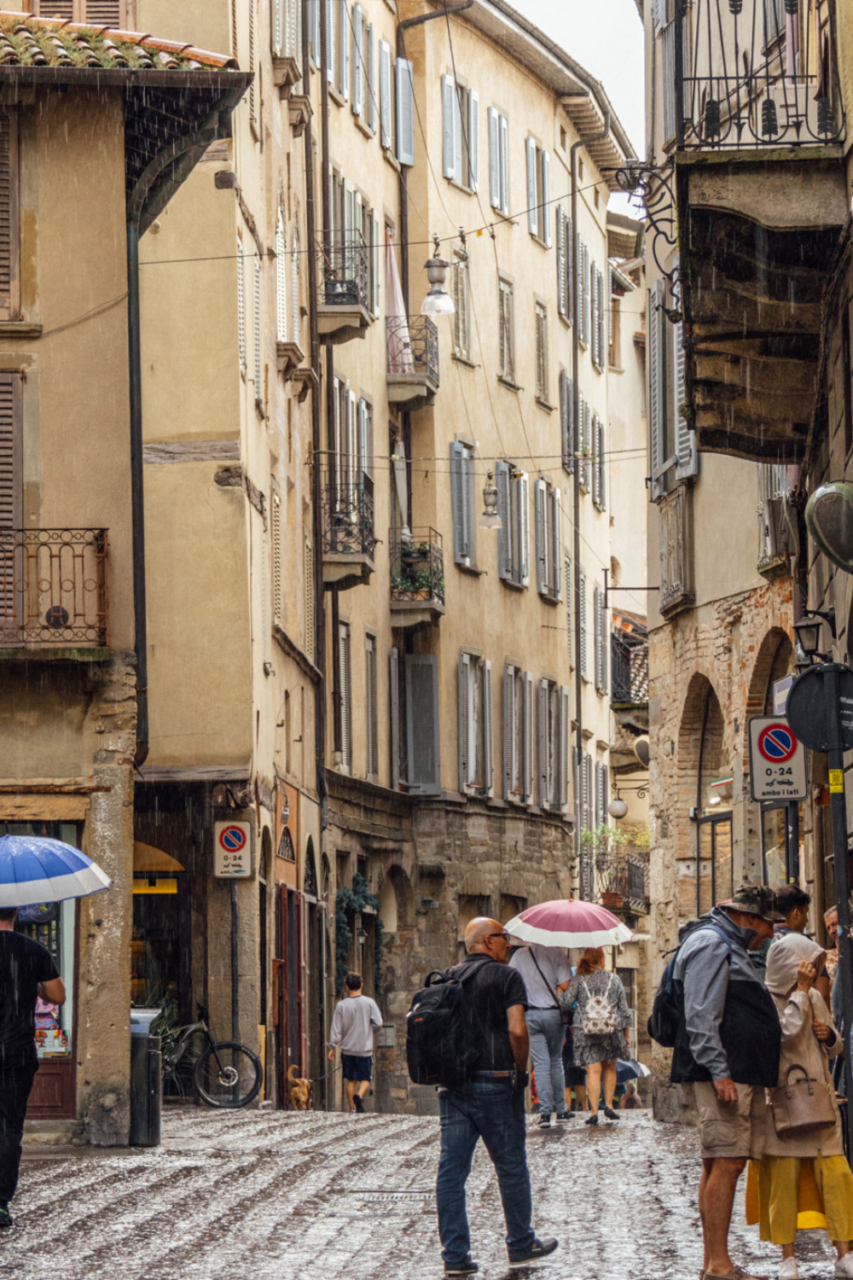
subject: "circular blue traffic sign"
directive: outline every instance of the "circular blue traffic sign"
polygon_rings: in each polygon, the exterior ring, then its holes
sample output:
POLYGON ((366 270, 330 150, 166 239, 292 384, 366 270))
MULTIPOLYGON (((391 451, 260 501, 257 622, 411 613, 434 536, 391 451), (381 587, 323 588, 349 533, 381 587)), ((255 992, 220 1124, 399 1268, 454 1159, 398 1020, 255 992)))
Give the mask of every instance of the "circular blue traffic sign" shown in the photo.
POLYGON ((797 739, 788 726, 783 723, 775 723, 765 727, 760 734, 758 740, 758 747, 761 754, 768 761, 775 764, 784 764, 792 758, 797 748, 797 739))
POLYGON ((224 849, 230 852, 239 852, 245 844, 246 840, 245 834, 241 828, 234 826, 229 826, 222 831, 220 835, 220 843, 224 849))

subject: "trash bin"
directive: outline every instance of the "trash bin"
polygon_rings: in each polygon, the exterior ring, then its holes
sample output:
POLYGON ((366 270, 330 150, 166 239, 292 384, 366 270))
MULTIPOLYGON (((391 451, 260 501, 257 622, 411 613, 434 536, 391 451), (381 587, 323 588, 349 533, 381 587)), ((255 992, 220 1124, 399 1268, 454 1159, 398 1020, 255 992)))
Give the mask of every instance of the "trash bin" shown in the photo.
POLYGON ((131 1072, 130 1095, 130 1144, 137 1146, 158 1146, 161 1140, 162 1085, 162 1058, 160 1037, 150 1035, 150 1026, 161 1010, 136 1008, 131 1010, 131 1072))

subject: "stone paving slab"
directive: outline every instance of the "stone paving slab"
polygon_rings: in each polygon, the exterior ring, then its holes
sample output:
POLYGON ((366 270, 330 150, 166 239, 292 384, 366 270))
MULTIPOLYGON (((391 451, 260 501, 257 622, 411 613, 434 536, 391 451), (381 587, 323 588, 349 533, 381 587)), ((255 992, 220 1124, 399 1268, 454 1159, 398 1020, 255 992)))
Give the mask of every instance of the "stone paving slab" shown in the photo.
MULTIPOLYGON (((165 1115, 162 1147, 152 1150, 65 1153, 51 1149, 27 1153, 15 1205, 16 1227, 0 1236, 0 1276, 28 1280, 309 1280, 436 1280, 442 1276, 435 1219, 434 1183, 438 1151, 438 1122, 435 1118, 258 1111, 220 1112, 192 1108, 165 1115)), ((578 1120, 544 1134, 531 1126, 528 1141, 536 1231, 560 1238, 561 1250, 537 1267, 507 1267, 499 1194, 491 1163, 480 1146, 467 1190, 473 1245, 483 1280, 696 1280, 702 1258, 696 1198, 700 1164, 693 1130, 655 1123, 648 1113, 636 1112, 593 1130, 578 1120)), ((759 1242, 756 1229, 744 1227, 739 1196, 733 1235, 734 1258, 776 1276, 777 1251, 759 1242)), ((831 1247, 816 1232, 801 1236, 802 1280, 832 1277, 831 1247)))

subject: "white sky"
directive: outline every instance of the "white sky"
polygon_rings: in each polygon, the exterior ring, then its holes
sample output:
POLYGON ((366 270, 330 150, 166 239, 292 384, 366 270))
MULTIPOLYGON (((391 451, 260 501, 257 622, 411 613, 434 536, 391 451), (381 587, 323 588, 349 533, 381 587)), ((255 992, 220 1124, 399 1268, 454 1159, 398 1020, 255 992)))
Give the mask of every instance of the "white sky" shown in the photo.
POLYGON ((603 84, 617 115, 633 146, 635 155, 643 156, 645 149, 644 130, 643 30, 635 0, 510 0, 514 7, 554 40, 603 84))

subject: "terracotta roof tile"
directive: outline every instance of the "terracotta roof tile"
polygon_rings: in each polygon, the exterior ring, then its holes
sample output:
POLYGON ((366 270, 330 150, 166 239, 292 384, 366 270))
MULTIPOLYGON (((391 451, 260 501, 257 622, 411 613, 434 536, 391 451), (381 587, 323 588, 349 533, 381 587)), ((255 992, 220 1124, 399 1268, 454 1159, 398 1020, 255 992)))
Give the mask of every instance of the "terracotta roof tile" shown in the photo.
POLYGON ((150 35, 87 24, 75 24, 55 19, 37 18, 25 13, 0 10, 0 66, 108 68, 118 70, 239 70, 237 61, 229 56, 207 52, 183 43, 154 38, 150 35))

